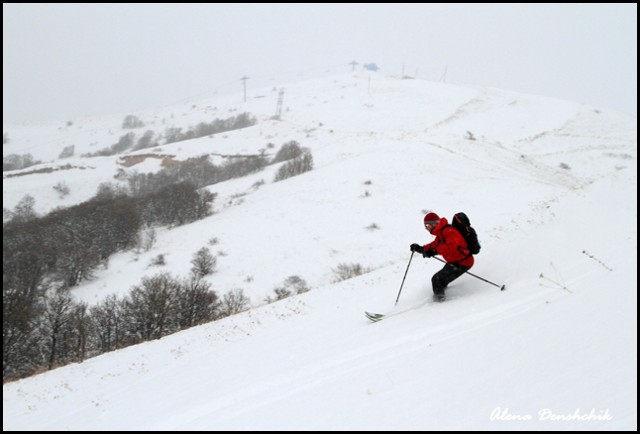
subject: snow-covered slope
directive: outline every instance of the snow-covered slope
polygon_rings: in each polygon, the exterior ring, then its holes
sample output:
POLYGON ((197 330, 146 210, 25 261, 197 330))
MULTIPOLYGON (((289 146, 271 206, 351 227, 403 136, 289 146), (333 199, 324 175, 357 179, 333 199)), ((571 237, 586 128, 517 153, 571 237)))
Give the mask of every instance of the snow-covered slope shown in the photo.
MULTIPOLYGON (((293 140, 313 151, 315 170, 274 184, 275 165, 250 176, 206 187, 219 194, 214 215, 189 225, 159 231, 157 244, 147 253, 120 253, 92 280, 73 290, 77 298, 94 303, 112 292, 125 293, 143 277, 164 271, 186 276, 193 253, 215 236, 219 270, 208 278, 218 292, 242 287, 255 308, 243 314, 3 386, 3 428, 8 429, 635 429, 637 425, 637 140, 635 119, 570 102, 500 91, 372 75, 340 76, 285 86, 282 120, 273 121, 279 89, 258 90, 245 104, 238 94, 138 114, 147 129, 188 126, 245 111, 257 116, 260 123, 247 129, 162 146, 152 151, 184 158, 205 154, 252 153, 293 140), (472 272, 509 288, 505 292, 470 276, 463 276, 448 289, 450 301, 436 305, 430 302, 430 277, 442 264, 414 257, 397 307, 393 306, 409 257, 408 244, 431 240, 421 225, 424 209, 448 216, 464 209, 478 231, 483 248, 472 272), (262 307, 263 299, 292 274, 306 279, 313 291, 262 307), (335 266, 355 262, 372 271, 362 276, 335 284, 335 266), (376 324, 369 324, 362 311, 404 312, 376 324), (166 254, 166 267, 147 267, 157 254, 166 254)), ((30 153, 48 168, 71 164, 73 169, 3 178, 3 207, 12 208, 25 193, 33 195, 39 212, 87 200, 101 182, 112 181, 118 170, 158 170, 159 164, 148 158, 142 165, 123 168, 115 157, 57 159, 63 148, 75 143, 77 155, 110 146, 123 134, 122 114, 60 126, 4 125, 11 140, 3 155, 30 153), (72 192, 60 200, 51 188, 63 179, 72 192)))

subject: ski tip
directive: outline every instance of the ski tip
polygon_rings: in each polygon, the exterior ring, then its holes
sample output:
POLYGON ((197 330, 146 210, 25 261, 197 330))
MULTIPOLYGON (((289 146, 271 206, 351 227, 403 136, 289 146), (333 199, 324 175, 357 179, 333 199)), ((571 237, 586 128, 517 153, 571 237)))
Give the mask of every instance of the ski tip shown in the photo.
POLYGON ((384 316, 383 314, 374 313, 368 312, 365 311, 365 316, 370 320, 374 322, 380 321, 384 316))
POLYGON ((501 291, 504 291, 506 289, 506 285, 502 285, 501 289, 500 287, 501 291))

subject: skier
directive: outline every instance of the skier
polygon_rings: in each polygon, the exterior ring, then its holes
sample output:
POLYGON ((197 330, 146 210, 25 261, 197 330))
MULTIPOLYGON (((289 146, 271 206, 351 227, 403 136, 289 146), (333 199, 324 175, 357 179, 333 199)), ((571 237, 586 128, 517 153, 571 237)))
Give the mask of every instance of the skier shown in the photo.
POLYGON ((435 212, 429 212, 424 218, 424 223, 425 227, 430 233, 436 237, 432 242, 422 246, 416 243, 410 245, 410 251, 421 253, 424 257, 429 258, 439 254, 445 259, 446 263, 442 269, 434 274, 431 280, 435 299, 439 301, 445 301, 445 289, 447 285, 469 270, 474 265, 474 258, 467 247, 467 244, 460 232, 449 224, 446 218, 440 218, 435 212))

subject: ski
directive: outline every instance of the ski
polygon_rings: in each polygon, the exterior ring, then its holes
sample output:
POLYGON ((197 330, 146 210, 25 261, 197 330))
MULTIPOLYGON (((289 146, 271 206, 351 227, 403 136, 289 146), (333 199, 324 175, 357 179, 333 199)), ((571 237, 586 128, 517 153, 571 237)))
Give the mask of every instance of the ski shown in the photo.
POLYGON ((376 322, 381 320, 386 316, 383 314, 367 312, 365 310, 365 316, 370 320, 374 322, 376 322))
POLYGON ((422 301, 411 306, 400 309, 394 309, 384 314, 364 311, 366 318, 373 322, 377 322, 387 318, 391 317, 413 310, 421 308, 425 305, 435 303, 439 304, 447 300, 454 299, 458 297, 439 297, 435 296, 431 299, 426 299, 422 301))

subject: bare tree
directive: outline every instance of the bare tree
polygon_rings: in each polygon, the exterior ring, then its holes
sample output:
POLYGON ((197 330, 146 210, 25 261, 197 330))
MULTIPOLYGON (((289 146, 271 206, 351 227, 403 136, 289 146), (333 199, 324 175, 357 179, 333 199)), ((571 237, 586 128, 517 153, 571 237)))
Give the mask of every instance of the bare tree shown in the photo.
POLYGON ((186 328, 214 320, 219 316, 219 311, 221 304, 215 291, 211 290, 211 284, 194 276, 190 278, 182 281, 177 299, 178 321, 180 329, 186 328))
POLYGON ((31 220, 37 217, 37 214, 34 209, 35 205, 35 200, 32 196, 27 194, 17 203, 12 214, 15 221, 19 221, 23 222, 26 221, 31 220))
POLYGON ((250 301, 248 297, 245 296, 242 289, 236 288, 231 291, 227 292, 223 297, 221 309, 221 314, 224 316, 229 316, 243 311, 248 309, 250 301))
POLYGON ((91 309, 91 316, 93 324, 93 328, 97 341, 98 349, 100 353, 116 350, 122 346, 124 339, 124 328, 122 325, 122 302, 118 300, 115 295, 110 295, 99 304, 91 309))
POLYGON ((309 291, 310 289, 306 281, 300 277, 296 275, 292 275, 285 279, 284 283, 285 287, 289 288, 296 294, 301 294, 309 291))
POLYGON ((58 158, 62 159, 71 157, 74 155, 75 145, 69 145, 68 147, 67 145, 59 155, 58 158))
POLYGON ((38 365, 38 340, 35 331, 38 326, 42 306, 39 298, 25 290, 11 286, 7 281, 3 279, 3 381, 16 377, 33 373, 38 365))
POLYGON ((71 318, 70 315, 73 305, 72 298, 67 289, 60 289, 52 295, 45 298, 45 303, 43 321, 42 325, 43 333, 47 340, 47 367, 50 371, 55 366, 59 358, 64 358, 68 355, 65 352, 65 331, 71 318))
POLYGON ((123 309, 123 315, 126 322, 127 336, 131 343, 160 338, 177 330, 175 308, 176 310, 176 299, 180 285, 179 280, 168 273, 162 273, 149 278, 145 277, 140 285, 133 288, 124 302, 123 309))
MULTIPOLYGON (((289 297, 294 294, 299 294, 307 292, 310 290, 306 281, 295 274, 285 279, 282 286, 277 287, 273 290, 276 296, 275 301, 283 299, 289 297)), ((268 302, 274 301, 267 297, 266 300, 268 302)))
POLYGON ((206 275, 213 273, 215 270, 217 260, 211 253, 209 249, 205 247, 203 247, 195 253, 191 262, 194 266, 190 269, 192 273, 195 277, 200 278, 206 275))
POLYGON ((299 156, 283 164, 278 170, 274 178, 274 182, 280 181, 290 177, 298 175, 313 169, 313 157, 311 153, 308 149, 304 149, 303 153, 299 156))
POLYGON ((145 125, 143 121, 141 119, 134 115, 127 115, 124 119, 122 124, 122 128, 125 129, 130 129, 142 127, 145 125))
POLYGON ((70 313, 69 326, 71 334, 69 338, 69 356, 70 362, 77 361, 81 362, 87 358, 91 343, 92 328, 93 324, 89 314, 89 309, 86 303, 82 302, 73 305, 70 313))
POLYGON ((276 154, 271 162, 271 164, 289 160, 295 158, 299 156, 303 153, 303 149, 297 141, 292 140, 284 144, 276 154))

